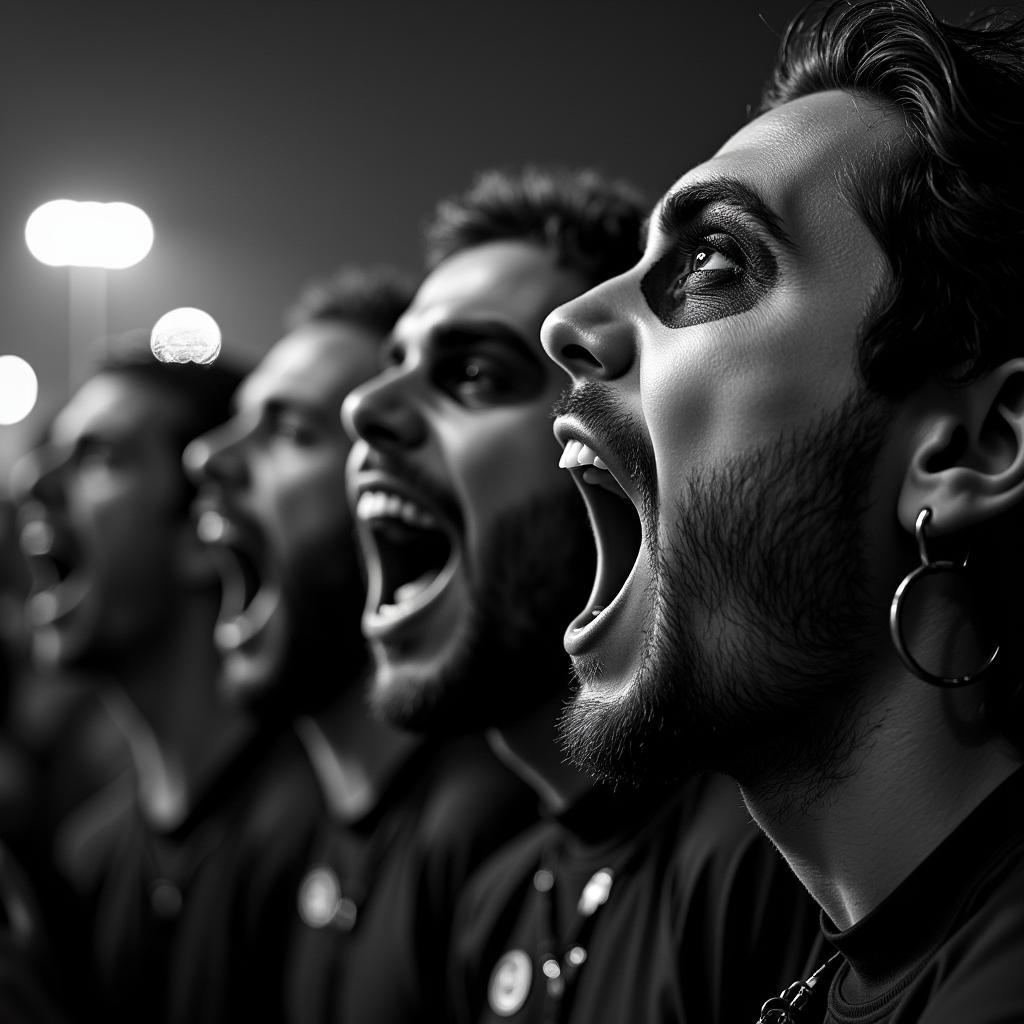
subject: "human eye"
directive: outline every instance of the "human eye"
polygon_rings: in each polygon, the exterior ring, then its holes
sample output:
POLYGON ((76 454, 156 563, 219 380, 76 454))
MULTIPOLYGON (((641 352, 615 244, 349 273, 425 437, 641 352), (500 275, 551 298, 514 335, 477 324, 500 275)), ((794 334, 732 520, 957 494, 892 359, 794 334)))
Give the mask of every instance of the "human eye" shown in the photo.
POLYGON ((706 240, 681 252, 682 267, 668 288, 669 292, 674 301, 684 301, 687 295, 694 293, 698 289, 723 285, 742 274, 743 268, 739 258, 731 255, 726 251, 726 243, 719 241, 717 245, 706 240))
POLYGON ((378 365, 381 371, 394 367, 400 366, 403 362, 405 357, 405 351, 403 346, 395 340, 388 340, 383 343, 379 350, 378 365))
POLYGON ((279 409, 274 411, 270 419, 270 431, 273 437, 299 445, 309 445, 315 442, 318 436, 316 426, 310 417, 296 410, 279 409))
POLYGON ((94 469, 108 469, 116 466, 121 459, 122 453, 118 445, 111 441, 97 437, 85 437, 77 444, 74 451, 73 460, 76 467, 83 470, 94 469))
POLYGON ((709 322, 750 308, 760 296, 762 285, 757 274, 753 273, 743 247, 729 234, 714 232, 692 237, 681 237, 657 260, 641 281, 641 290, 649 307, 665 326, 674 328, 709 322))
POLYGON ((516 375, 513 369, 492 357, 477 353, 453 357, 448 360, 444 372, 447 387, 453 395, 466 404, 480 404, 496 402, 514 395, 517 389, 516 375))

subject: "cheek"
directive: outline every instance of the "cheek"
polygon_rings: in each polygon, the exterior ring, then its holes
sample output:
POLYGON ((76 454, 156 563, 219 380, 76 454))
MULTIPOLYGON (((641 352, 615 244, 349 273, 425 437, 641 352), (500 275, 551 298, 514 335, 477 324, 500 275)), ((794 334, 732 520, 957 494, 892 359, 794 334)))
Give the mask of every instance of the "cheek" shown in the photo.
POLYGON ((448 447, 450 453, 448 470, 465 519, 468 542, 472 545, 486 532, 497 516, 530 500, 560 493, 573 486, 568 474, 557 466, 561 450, 553 437, 549 409, 539 407, 526 414, 521 410, 497 410, 490 413, 486 423, 466 420, 456 427, 448 447))
POLYGON ((86 501, 79 506, 78 522, 81 529, 100 546, 117 551, 126 549, 141 552, 148 552, 165 542, 170 517, 166 506, 151 493, 139 492, 121 492, 93 501, 86 501))
POLYGON ((351 514, 346 500, 344 467, 340 465, 333 465, 327 469, 313 472, 293 480, 278 492, 276 500, 268 502, 268 509, 272 509, 274 522, 270 525, 282 551, 302 549, 317 551, 328 557, 347 539, 352 530, 351 514))
POLYGON ((679 475, 700 464, 713 463, 763 445, 788 428, 796 428, 837 405, 856 387, 853 334, 842 325, 829 323, 797 297, 782 296, 747 313, 688 329, 660 332, 641 365, 641 396, 660 476, 665 472, 679 475))

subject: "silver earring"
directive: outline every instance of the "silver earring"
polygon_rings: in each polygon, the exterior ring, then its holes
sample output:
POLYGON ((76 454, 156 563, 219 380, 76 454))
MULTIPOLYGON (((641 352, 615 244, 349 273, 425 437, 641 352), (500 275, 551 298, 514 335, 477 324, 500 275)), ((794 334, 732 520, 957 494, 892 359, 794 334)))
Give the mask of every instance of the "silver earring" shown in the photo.
POLYGON ((996 661, 1000 652, 1000 646, 996 645, 984 663, 973 672, 959 676, 942 676, 929 672, 911 654, 903 632, 901 614, 904 599, 914 584, 926 576, 944 573, 966 573, 967 557, 960 563, 948 561, 932 561, 927 552, 925 529, 932 513, 931 508, 925 507, 919 513, 915 523, 915 533, 921 564, 905 577, 896 590, 891 604, 889 622, 892 641, 906 667, 923 681, 936 686, 948 688, 965 686, 977 681, 996 661))

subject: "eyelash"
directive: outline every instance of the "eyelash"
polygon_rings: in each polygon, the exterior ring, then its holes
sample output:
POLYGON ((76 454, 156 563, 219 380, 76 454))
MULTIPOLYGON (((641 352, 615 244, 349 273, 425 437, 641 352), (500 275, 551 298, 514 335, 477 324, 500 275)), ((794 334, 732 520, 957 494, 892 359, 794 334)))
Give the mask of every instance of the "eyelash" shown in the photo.
POLYGON ((685 274, 681 271, 672 279, 672 287, 680 280, 684 280, 694 273, 702 272, 701 268, 693 266, 693 262, 699 253, 706 251, 720 254, 737 266, 731 273, 724 270, 710 271, 717 274, 730 273, 730 277, 739 277, 747 270, 748 262, 742 249, 731 236, 721 231, 688 230, 681 233, 677 238, 674 249, 681 263, 688 267, 685 274))
POLYGON ((642 278, 640 288, 648 307, 666 327, 679 328, 707 322, 750 308, 769 285, 773 276, 771 259, 757 240, 737 238, 735 229, 725 230, 717 224, 705 220, 678 227, 670 244, 642 278), (694 260, 702 250, 721 254, 732 266, 703 270, 694 267, 694 260))

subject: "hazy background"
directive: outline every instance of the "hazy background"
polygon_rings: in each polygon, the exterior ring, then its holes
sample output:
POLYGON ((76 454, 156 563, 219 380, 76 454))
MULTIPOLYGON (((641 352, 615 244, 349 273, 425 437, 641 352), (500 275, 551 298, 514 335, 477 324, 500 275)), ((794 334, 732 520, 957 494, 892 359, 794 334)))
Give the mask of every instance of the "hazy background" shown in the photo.
MULTIPOLYGON (((214 315, 224 331, 224 353, 251 362, 281 334, 281 313, 307 281, 344 262, 391 260, 413 271, 419 267, 419 231, 438 197, 463 189, 480 168, 525 164, 589 165, 633 181, 652 201, 684 169, 707 156, 746 119, 774 57, 780 32, 797 5, 789 2, 556 0, 504 3, 487 0, 355 0, 343 3, 48 3, 6 2, 0 23, 0 351, 28 358, 40 376, 40 403, 27 422, 0 430, 0 473, 44 416, 66 398, 68 385, 68 271, 36 263, 24 246, 24 221, 35 207, 52 198, 123 200, 142 206, 154 223, 156 239, 149 257, 132 269, 108 272, 108 332, 147 326, 175 306, 199 306, 214 315)), ((945 0, 932 8, 959 19, 974 5, 945 0)))

